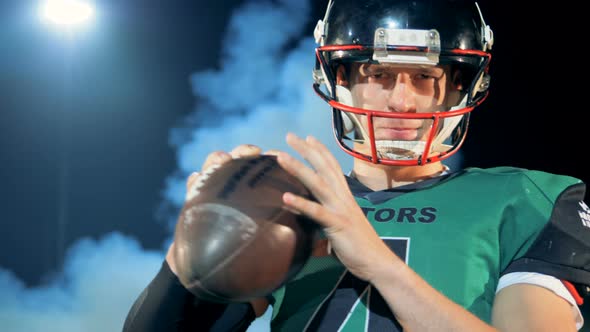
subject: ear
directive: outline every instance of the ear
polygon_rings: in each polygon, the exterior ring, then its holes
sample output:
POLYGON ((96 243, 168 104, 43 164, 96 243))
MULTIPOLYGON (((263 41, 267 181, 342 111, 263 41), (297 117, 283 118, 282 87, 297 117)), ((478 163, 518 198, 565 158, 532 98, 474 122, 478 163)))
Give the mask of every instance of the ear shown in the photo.
POLYGON ((463 74, 458 68, 452 68, 450 72, 450 78, 448 82, 448 89, 446 96, 446 100, 447 106, 451 107, 455 107, 461 102, 465 95, 463 80, 464 79, 463 74))
POLYGON ((451 81, 452 85, 455 89, 460 91, 463 90, 463 83, 462 81, 463 79, 461 71, 459 69, 455 68, 452 72, 451 77, 451 81))
POLYGON ((336 72, 336 84, 339 85, 343 86, 348 87, 349 84, 348 79, 346 73, 346 67, 345 69, 344 65, 339 65, 336 72))

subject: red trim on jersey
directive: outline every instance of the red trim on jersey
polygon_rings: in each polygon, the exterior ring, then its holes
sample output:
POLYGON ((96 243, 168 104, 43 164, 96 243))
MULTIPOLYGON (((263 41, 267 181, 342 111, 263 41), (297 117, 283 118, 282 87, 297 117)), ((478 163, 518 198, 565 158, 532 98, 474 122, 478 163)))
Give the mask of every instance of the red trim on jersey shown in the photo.
POLYGON ((579 295, 579 293, 575 287, 572 283, 566 280, 561 280, 564 285, 574 298, 576 302, 578 305, 582 305, 584 303, 584 299, 579 295))

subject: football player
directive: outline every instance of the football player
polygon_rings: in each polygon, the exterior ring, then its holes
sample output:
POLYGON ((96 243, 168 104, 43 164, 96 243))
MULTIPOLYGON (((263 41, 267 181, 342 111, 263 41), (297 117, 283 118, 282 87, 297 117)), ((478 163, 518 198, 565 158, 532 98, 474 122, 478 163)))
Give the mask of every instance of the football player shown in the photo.
MULTIPOLYGON (((574 177, 512 167, 449 169, 443 162, 460 148, 467 131, 470 113, 487 97, 490 79, 489 68, 494 37, 477 3, 470 1, 436 0, 331 0, 315 31, 316 48, 315 90, 332 107, 334 132, 340 147, 354 158, 353 170, 346 176, 329 150, 314 137, 301 138, 289 133, 286 140, 309 164, 282 152, 277 153, 280 165, 301 180, 313 194, 315 201, 287 193, 282 199, 287 208, 310 217, 322 226, 325 236, 318 244, 314 255, 298 275, 267 297, 244 303, 211 303, 193 297, 176 278, 173 243, 161 270, 135 303, 127 318, 125 331, 242 331, 271 304, 273 312, 271 324, 272 331, 577 331, 584 325, 579 308, 590 285, 590 210, 583 201, 586 185, 574 177)), ((213 152, 203 164, 203 170, 237 157, 259 154, 260 148, 242 144, 229 153, 213 152)), ((188 182, 198 181, 198 173, 188 182)))

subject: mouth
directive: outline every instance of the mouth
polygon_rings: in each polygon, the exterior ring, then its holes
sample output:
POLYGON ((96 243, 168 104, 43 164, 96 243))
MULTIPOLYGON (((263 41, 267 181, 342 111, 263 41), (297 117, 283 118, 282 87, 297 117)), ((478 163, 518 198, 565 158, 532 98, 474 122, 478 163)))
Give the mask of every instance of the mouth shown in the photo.
POLYGON ((377 139, 388 140, 415 140, 418 135, 419 128, 392 127, 376 127, 375 130, 375 135, 377 139))

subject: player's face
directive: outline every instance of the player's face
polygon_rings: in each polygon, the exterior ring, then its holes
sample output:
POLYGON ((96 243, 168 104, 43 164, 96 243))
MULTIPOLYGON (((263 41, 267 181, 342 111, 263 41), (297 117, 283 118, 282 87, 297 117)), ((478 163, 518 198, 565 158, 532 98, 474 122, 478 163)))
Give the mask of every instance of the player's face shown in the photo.
MULTIPOLYGON (((350 76, 350 89, 355 107, 371 110, 380 111, 405 113, 436 112, 444 111, 446 107, 445 97, 448 89, 448 69, 440 66, 404 66, 388 64, 378 64, 356 63, 352 65, 350 76)), ((380 117, 373 117, 375 140, 385 140, 414 141, 421 140, 429 131, 432 125, 432 120, 418 119, 396 119, 380 117)), ((361 123, 367 128, 367 116, 360 116, 361 123)))

